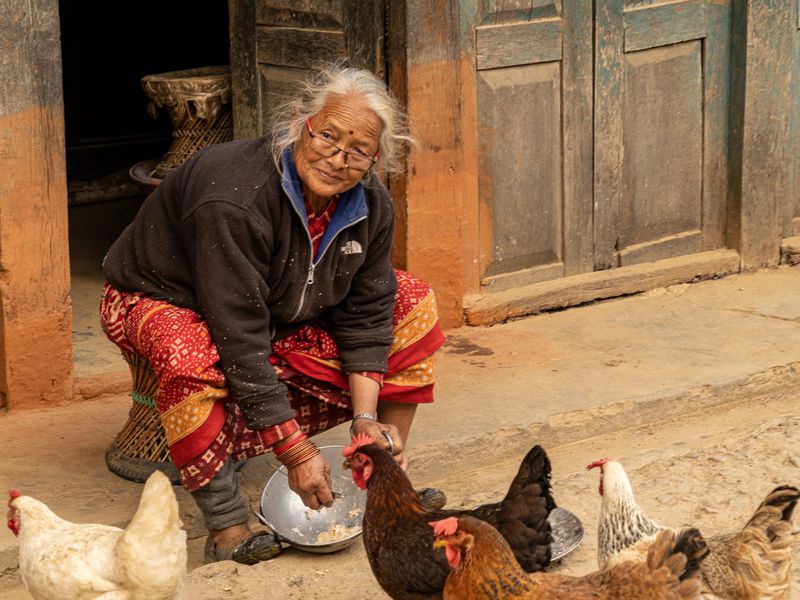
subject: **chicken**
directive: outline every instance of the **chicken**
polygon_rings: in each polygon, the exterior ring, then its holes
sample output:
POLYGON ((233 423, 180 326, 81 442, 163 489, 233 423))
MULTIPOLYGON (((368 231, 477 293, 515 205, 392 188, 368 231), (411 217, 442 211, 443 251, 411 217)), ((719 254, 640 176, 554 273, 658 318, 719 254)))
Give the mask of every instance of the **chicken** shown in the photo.
MULTIPOLYGON (((770 599, 787 598, 789 593, 791 562, 791 516, 800 496, 798 488, 790 486, 779 486, 769 493, 752 516, 740 531, 708 538, 710 554, 701 567, 704 598, 743 599, 770 599)), ((587 469, 598 467, 602 470, 599 492, 602 497, 601 511, 598 529, 598 560, 600 568, 605 568, 621 560, 641 559, 658 532, 665 528, 646 517, 636 502, 629 479, 622 465, 615 461, 604 459, 588 464, 587 469)))
POLYGON ((19 573, 33 600, 170 600, 182 598, 187 558, 186 535, 179 517, 177 501, 168 478, 158 470, 147 479, 138 508, 126 529, 97 524, 76 524, 60 519, 44 504, 15 490, 10 491, 8 526, 19 539, 19 573))
POLYGON ((513 549, 516 559, 525 571, 541 571, 549 565, 552 537, 547 516, 556 505, 550 493, 550 462, 544 450, 537 445, 527 453, 502 502, 483 505, 470 510, 442 510, 430 511, 423 506, 405 473, 388 452, 377 446, 369 436, 359 435, 344 452, 356 486, 368 491, 363 523, 363 540, 373 574, 386 593, 395 600, 411 600, 439 597, 449 570, 444 553, 433 548, 433 533, 427 522, 453 516, 471 515, 497 527, 513 549))
POLYGON ((436 546, 444 546, 452 572, 448 575, 443 594, 444 600, 513 600, 610 599, 665 600, 699 598, 700 586, 697 569, 709 550, 697 529, 689 529, 679 532, 667 530, 660 533, 649 550, 646 562, 621 563, 605 571, 576 577, 552 573, 526 573, 519 568, 507 543, 499 533, 487 523, 467 516, 431 523, 437 537, 436 546))

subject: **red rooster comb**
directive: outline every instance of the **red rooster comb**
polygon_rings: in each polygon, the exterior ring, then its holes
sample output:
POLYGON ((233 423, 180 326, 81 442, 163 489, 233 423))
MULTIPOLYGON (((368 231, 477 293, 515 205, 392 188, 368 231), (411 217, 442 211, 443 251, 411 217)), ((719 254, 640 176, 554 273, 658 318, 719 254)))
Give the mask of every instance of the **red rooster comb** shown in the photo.
POLYGON ((607 458, 603 458, 598 460, 597 460, 590 463, 586 466, 586 469, 589 470, 601 467, 610 460, 607 458))
POLYGON ((347 458, 351 457, 355 453, 356 449, 362 446, 375 443, 374 437, 362 432, 352 438, 351 444, 343 449, 343 456, 347 458))
POLYGON ((15 509, 10 505, 13 501, 21 496, 21 491, 15 488, 11 488, 9 491, 9 497, 8 506, 11 510, 9 513, 9 517, 7 521, 7 526, 15 536, 19 536, 19 516, 15 509))
POLYGON ((434 533, 438 538, 455 534, 458 529, 458 521, 456 517, 449 517, 438 521, 430 522, 429 525, 434 529, 434 533))

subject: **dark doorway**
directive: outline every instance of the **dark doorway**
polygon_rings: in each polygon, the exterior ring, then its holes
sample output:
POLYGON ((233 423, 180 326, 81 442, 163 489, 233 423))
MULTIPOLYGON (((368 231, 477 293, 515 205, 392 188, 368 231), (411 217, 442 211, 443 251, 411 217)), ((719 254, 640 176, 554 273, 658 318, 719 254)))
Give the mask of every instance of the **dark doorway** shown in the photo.
POLYGON ((142 160, 161 157, 168 147, 171 137, 171 121, 162 109, 155 120, 147 112, 148 99, 139 82, 144 75, 215 65, 227 65, 229 61, 229 42, 227 2, 220 0, 197 2, 185 0, 144 0, 115 2, 85 0, 85 2, 59 2, 62 48, 67 174, 69 194, 69 223, 73 313, 73 338, 76 376, 81 377, 112 368, 120 370, 125 368, 116 351, 100 330, 97 313, 102 282, 101 262, 109 246, 133 217, 144 199, 144 190, 128 177, 128 169, 142 160))

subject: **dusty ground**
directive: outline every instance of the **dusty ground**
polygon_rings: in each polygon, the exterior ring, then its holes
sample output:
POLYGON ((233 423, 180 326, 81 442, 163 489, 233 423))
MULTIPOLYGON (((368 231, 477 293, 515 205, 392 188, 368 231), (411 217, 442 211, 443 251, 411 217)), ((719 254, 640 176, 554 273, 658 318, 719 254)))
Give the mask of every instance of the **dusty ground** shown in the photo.
MULTIPOLYGON (((585 526, 584 544, 556 568, 575 575, 595 569, 598 471, 586 472, 583 467, 592 460, 606 456, 620 460, 628 470, 641 505, 651 517, 666 525, 696 525, 709 534, 727 531, 742 525, 765 493, 780 483, 800 484, 800 390, 787 390, 785 394, 756 397, 720 408, 705 411, 548 449, 553 463, 554 490, 558 503, 579 515, 585 526)), ((229 563, 199 566, 202 537, 190 541, 189 596, 197 600, 228 598, 247 599, 281 598, 290 599, 376 599, 385 597, 373 580, 360 543, 335 555, 317 556, 289 550, 273 561, 250 567, 229 563)), ((448 493, 452 504, 468 505, 496 499, 515 470, 518 457, 509 457, 509 461, 472 470, 460 470, 457 456, 452 458, 453 474, 441 480, 414 482, 441 486, 448 493)), ((15 600, 30 598, 20 587, 1 592, 0 599, 15 600)), ((800 598, 800 568, 794 566, 794 598, 800 598)), ((800 526, 795 525, 794 556, 800 556, 800 526)))
MULTIPOLYGON (((585 526, 585 542, 557 568, 578 575, 595 569, 598 471, 585 472, 584 464, 607 455, 621 461, 628 470, 640 503, 651 517, 666 525, 695 525, 709 534, 728 531, 744 523, 766 493, 780 483, 800 484, 800 393, 794 391, 782 397, 752 399, 721 410, 708 411, 663 423, 653 424, 550 449, 554 472, 554 490, 558 503, 579 515, 585 526)), ((372 579, 361 545, 334 556, 316 557, 293 552, 261 566, 241 567, 230 563, 204 566, 191 571, 188 589, 195 598, 217 598, 366 599, 386 597, 372 579)), ((459 471, 445 479, 422 483, 438 485, 446 490, 454 504, 470 505, 498 499, 517 466, 517 459, 471 471, 459 471)), ((800 598, 800 568, 794 567, 794 597, 800 598)), ((793 547, 796 556, 800 556, 800 535, 796 535, 793 547)))

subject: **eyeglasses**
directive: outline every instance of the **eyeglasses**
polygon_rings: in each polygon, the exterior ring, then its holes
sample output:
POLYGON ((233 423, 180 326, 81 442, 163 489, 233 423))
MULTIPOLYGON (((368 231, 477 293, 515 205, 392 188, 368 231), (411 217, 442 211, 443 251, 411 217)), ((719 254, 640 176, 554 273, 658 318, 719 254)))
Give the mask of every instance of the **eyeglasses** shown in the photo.
POLYGON ((365 171, 372 167, 378 160, 380 153, 378 152, 372 157, 357 148, 346 150, 338 146, 331 140, 326 138, 327 132, 314 132, 310 123, 310 119, 306 118, 306 122, 307 128, 311 139, 310 144, 311 149, 326 158, 330 158, 341 152, 345 155, 345 166, 357 170, 365 171))

